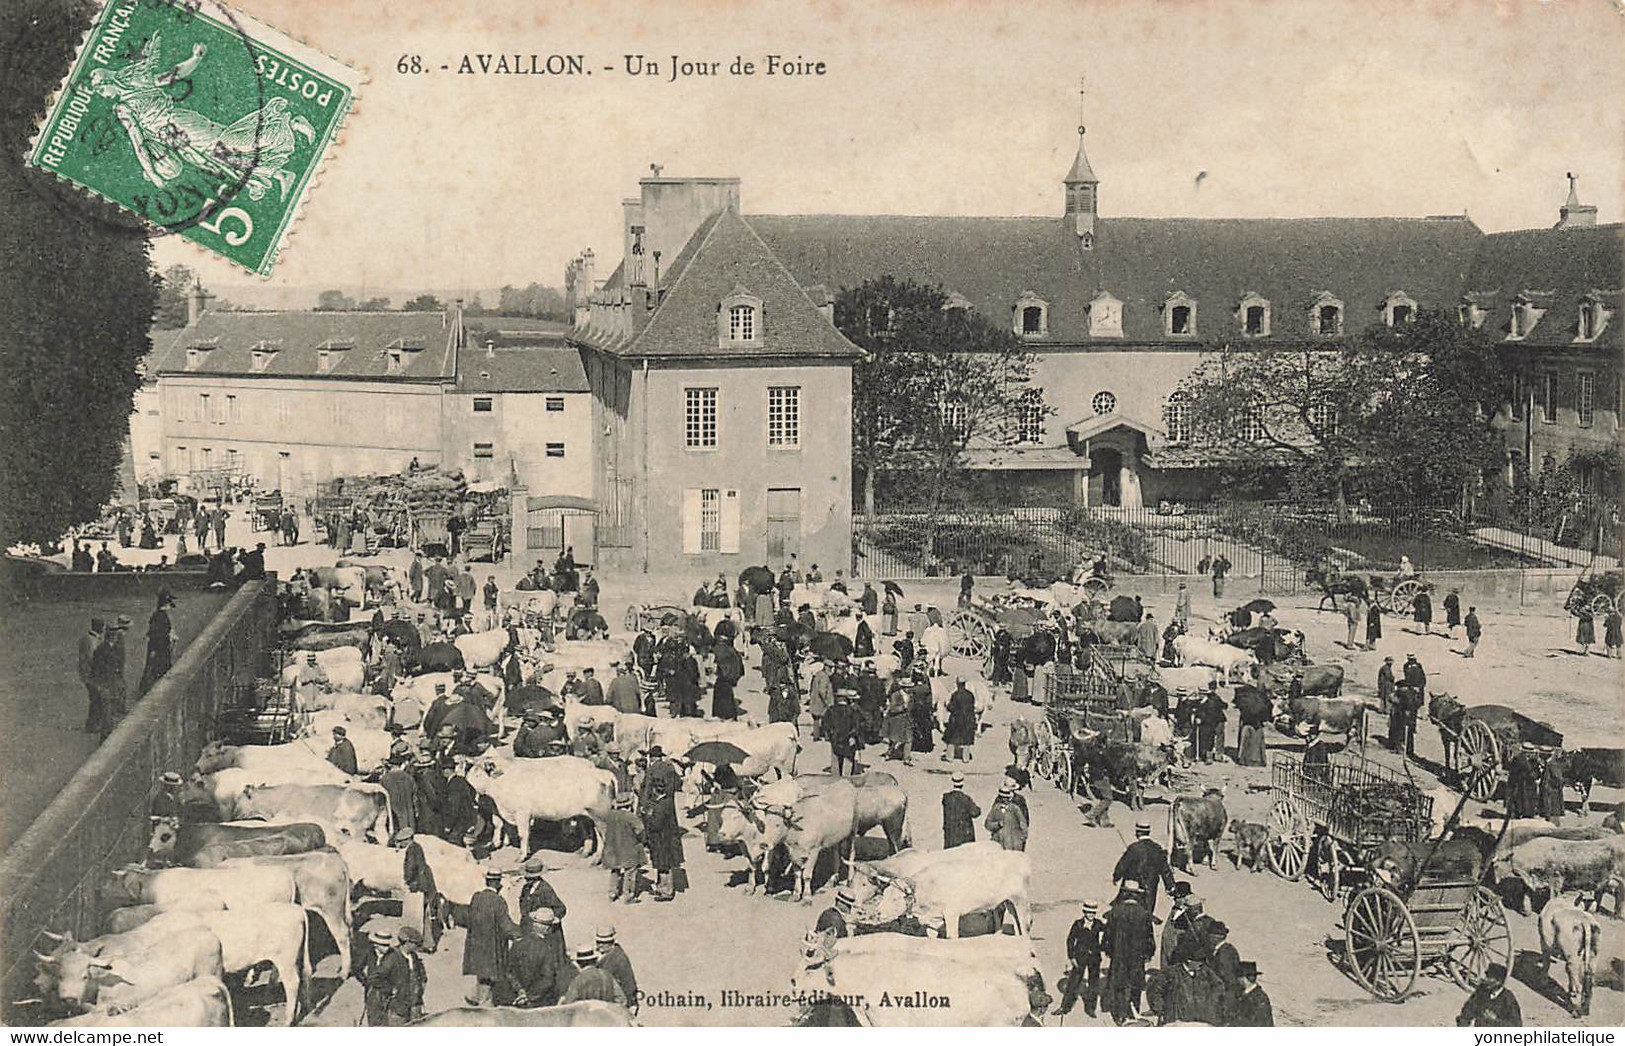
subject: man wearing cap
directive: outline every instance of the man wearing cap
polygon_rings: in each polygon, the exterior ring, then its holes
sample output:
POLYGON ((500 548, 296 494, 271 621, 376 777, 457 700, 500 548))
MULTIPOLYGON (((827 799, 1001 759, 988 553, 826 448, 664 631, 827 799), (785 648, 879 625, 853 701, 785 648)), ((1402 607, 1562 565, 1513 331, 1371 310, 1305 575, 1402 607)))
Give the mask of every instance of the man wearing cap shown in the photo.
POLYGON ((602 968, 598 963, 598 954, 594 945, 584 945, 576 949, 575 960, 578 970, 560 1001, 561 1005, 586 1000, 596 1000, 626 1006, 629 1001, 621 986, 612 973, 602 968))
POLYGON ((346 728, 341 725, 335 725, 332 729, 333 744, 327 752, 325 757, 328 762, 346 774, 353 776, 359 776, 358 756, 353 743, 348 739, 346 728))
POLYGON ((1425 700, 1427 678, 1426 673, 1415 654, 1407 654, 1400 682, 1396 690, 1396 713, 1390 716, 1390 749, 1414 757, 1414 744, 1418 714, 1425 700))
POLYGON ((1024 851, 1027 843, 1029 822, 1025 807, 1017 802, 1013 785, 1007 777, 1001 785, 984 824, 993 840, 997 842, 1007 851, 1024 851))
POLYGON ((567 913, 567 906, 544 877, 546 869, 542 854, 538 852, 525 861, 523 868, 525 883, 522 889, 519 902, 521 920, 541 908, 549 909, 560 922, 562 930, 562 921, 567 913))
POLYGON ((963 772, 955 771, 951 779, 951 788, 942 795, 944 849, 975 842, 975 821, 981 814, 980 806, 964 791, 965 779, 963 772))
POLYGON ((605 706, 608 702, 602 685, 595 677, 595 669, 589 665, 582 670, 581 697, 581 704, 588 706, 605 706))
POLYGON ((547 738, 544 738, 543 718, 540 711, 535 709, 528 709, 524 712, 521 726, 514 736, 513 751, 516 758, 539 758, 544 754, 547 738))
POLYGON ((815 924, 815 931, 819 933, 832 933, 836 939, 852 936, 850 924, 855 896, 848 887, 842 886, 837 890, 832 907, 825 909, 819 916, 815 924))
POLYGON ((1059 981, 1063 993, 1062 1000, 1053 1013, 1058 1016, 1067 1016, 1081 995, 1086 1015, 1094 1017, 1101 991, 1100 969, 1103 952, 1105 924, 1099 917, 1098 902, 1091 900, 1083 902, 1081 916, 1073 923, 1068 935, 1066 949, 1070 967, 1059 981))
POLYGON ((501 976, 508 944, 519 932, 510 916, 507 903, 499 893, 503 877, 499 871, 488 870, 485 875, 485 886, 471 897, 466 914, 467 929, 462 966, 462 973, 475 978, 475 992, 467 998, 467 1003, 478 1006, 489 1005, 492 999, 492 987, 501 976))
POLYGON ((156 596, 156 607, 148 622, 146 660, 138 692, 143 695, 168 671, 173 662, 174 632, 168 608, 173 607, 176 601, 168 589, 163 589, 156 596))
POLYGON ((1151 837, 1150 821, 1142 817, 1135 824, 1135 841, 1127 847, 1115 865, 1112 878, 1114 884, 1134 880, 1143 886, 1146 911, 1154 912, 1158 897, 1159 883, 1173 889, 1174 882, 1166 850, 1151 837))
POLYGON ((1492 963, 1487 966, 1484 979, 1468 998, 1455 1019, 1458 1027, 1522 1027, 1521 1009, 1512 991, 1506 987, 1507 969, 1502 963, 1492 963))
POLYGON ((179 796, 179 790, 184 782, 180 773, 171 770, 163 772, 158 779, 158 786, 149 802, 149 817, 153 819, 159 818, 180 820, 182 816, 183 804, 179 796))
POLYGON ((127 693, 125 633, 132 623, 128 616, 119 615, 104 631, 101 641, 92 657, 92 670, 100 700, 101 712, 98 725, 103 741, 127 713, 127 693))
POLYGON ((1237 975, 1240 992, 1231 1009, 1228 1027, 1274 1027, 1272 1006, 1268 996, 1258 984, 1259 971, 1255 962, 1243 961, 1238 964, 1237 975))
POLYGON ((598 967, 611 975, 619 985, 627 1001, 627 1006, 635 1015, 638 1009, 638 990, 636 976, 626 952, 618 942, 615 927, 603 924, 596 931, 595 939, 598 955, 598 967))
POLYGON ((369 940, 380 951, 377 960, 371 964, 367 972, 364 993, 364 1018, 367 1025, 376 1027, 402 1026, 411 1019, 414 994, 412 962, 400 947, 400 938, 395 928, 387 927, 370 932, 369 940))
POLYGON ((1143 893, 1138 882, 1131 879, 1125 882, 1106 915, 1102 932, 1104 949, 1110 958, 1106 987, 1107 1007, 1116 1024, 1120 1025, 1137 1016, 1140 995, 1145 985, 1145 967, 1154 954, 1153 915, 1142 902, 1143 893))
POLYGON ((602 862, 612 875, 609 896, 611 903, 622 898, 628 904, 638 903, 640 871, 644 863, 644 844, 645 832, 643 823, 633 808, 634 798, 632 794, 618 794, 604 823, 602 862))
POLYGON ((823 719, 834 702, 834 690, 827 663, 820 659, 810 681, 808 690, 807 707, 813 723, 813 739, 823 738, 823 719))
POLYGON ((501 1003, 524 1008, 537 1008, 557 1005, 560 995, 569 982, 572 973, 565 954, 562 932, 552 911, 543 907, 523 923, 523 929, 508 951, 503 977, 496 994, 501 1003))

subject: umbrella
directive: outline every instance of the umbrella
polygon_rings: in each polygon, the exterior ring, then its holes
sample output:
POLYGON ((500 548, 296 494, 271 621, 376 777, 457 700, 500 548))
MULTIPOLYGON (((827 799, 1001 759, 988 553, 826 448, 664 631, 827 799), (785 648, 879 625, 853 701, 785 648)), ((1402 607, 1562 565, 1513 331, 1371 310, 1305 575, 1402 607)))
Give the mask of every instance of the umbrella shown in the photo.
POLYGON ((813 654, 823 659, 834 660, 844 659, 852 654, 853 642, 843 635, 831 632, 820 632, 812 636, 809 647, 813 654))
POLYGON ((708 741, 696 745, 685 754, 684 759, 693 762, 702 762, 717 765, 729 765, 742 762, 749 758, 749 754, 738 746, 727 741, 708 741))
POLYGON ((755 566, 744 569, 739 576, 740 584, 757 593, 770 591, 775 588, 776 580, 775 576, 771 570, 764 566, 755 566))
POLYGON ((905 598, 904 590, 894 581, 886 580, 883 584, 883 589, 900 599, 905 598))
POLYGON ((1276 604, 1267 599, 1261 598, 1257 598, 1243 605, 1241 609, 1252 613, 1263 614, 1271 612, 1276 608, 1276 604))

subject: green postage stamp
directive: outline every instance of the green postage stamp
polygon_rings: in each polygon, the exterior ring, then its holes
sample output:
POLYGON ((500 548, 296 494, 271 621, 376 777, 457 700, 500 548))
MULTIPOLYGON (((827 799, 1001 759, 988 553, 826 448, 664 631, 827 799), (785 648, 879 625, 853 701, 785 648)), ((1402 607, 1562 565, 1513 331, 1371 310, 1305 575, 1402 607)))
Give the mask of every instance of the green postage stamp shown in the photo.
POLYGON ((208 0, 105 0, 30 146, 27 163, 130 211, 159 232, 177 234, 262 277, 270 271, 326 154, 333 149, 362 77, 357 72, 274 29, 208 0))

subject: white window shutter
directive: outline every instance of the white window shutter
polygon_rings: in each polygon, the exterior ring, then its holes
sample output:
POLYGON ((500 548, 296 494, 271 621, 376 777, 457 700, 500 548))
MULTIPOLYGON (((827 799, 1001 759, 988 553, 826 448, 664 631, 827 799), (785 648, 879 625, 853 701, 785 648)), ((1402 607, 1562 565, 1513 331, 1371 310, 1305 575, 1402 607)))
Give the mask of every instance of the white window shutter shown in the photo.
POLYGON ((688 554, 698 554, 701 550, 701 491, 697 488, 687 488, 683 490, 682 510, 683 532, 683 553, 688 554))
POLYGON ((739 492, 733 489, 723 490, 720 508, 720 531, 719 550, 723 553, 738 553, 740 544, 740 503, 739 492))

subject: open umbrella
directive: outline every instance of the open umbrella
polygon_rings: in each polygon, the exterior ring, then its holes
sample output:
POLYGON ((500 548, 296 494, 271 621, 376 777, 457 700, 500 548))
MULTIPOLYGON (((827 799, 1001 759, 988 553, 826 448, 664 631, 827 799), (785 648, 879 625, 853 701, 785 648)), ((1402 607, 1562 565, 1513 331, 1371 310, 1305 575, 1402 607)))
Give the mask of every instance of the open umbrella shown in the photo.
POLYGON ((744 569, 739 576, 740 584, 757 593, 770 591, 774 589, 776 582, 775 576, 770 569, 764 566, 755 566, 744 569))
POLYGON ((1263 614, 1271 612, 1276 608, 1276 604, 1267 599, 1261 598, 1257 598, 1243 605, 1241 609, 1245 610, 1251 613, 1263 614))
POLYGON ((906 598, 903 589, 894 581, 887 580, 883 582, 883 589, 900 599, 906 598))
POLYGON ((687 761, 709 763, 715 765, 730 765, 742 762, 749 758, 749 754, 738 746, 727 741, 707 741, 696 745, 687 752, 684 757, 687 761))
POLYGON ((814 655, 827 660, 840 660, 852 655, 853 643, 846 636, 831 632, 819 632, 811 638, 809 648, 814 655))

